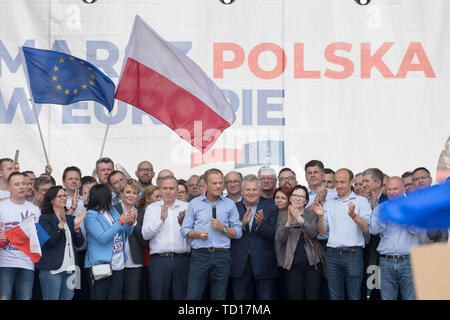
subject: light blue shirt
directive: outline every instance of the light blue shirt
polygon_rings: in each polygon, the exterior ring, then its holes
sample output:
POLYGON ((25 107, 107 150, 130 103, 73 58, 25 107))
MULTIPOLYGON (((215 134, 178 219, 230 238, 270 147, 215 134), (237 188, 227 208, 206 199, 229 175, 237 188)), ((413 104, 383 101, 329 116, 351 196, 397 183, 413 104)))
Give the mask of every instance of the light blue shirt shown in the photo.
POLYGON ((352 191, 350 195, 347 199, 343 200, 336 196, 327 200, 323 207, 324 209, 324 219, 328 233, 328 241, 327 246, 335 248, 342 247, 365 246, 364 233, 351 218, 348 214, 348 205, 351 201, 355 206, 355 213, 362 219, 369 223, 371 218, 372 210, 370 205, 367 199, 357 195, 352 191))
MULTIPOLYGON (((306 188, 308 189, 309 199, 309 201, 305 208, 308 208, 315 200, 317 196, 317 193, 313 192, 310 188, 306 188)), ((336 190, 327 188, 327 191, 326 200, 332 199, 336 197, 337 197, 337 192, 336 190)), ((319 234, 317 235, 317 239, 321 240, 325 240, 328 238, 327 235, 323 235, 319 234)))
MULTIPOLYGON (((308 208, 315 200, 317 196, 317 193, 313 192, 310 188, 306 188, 308 189, 309 199, 309 201, 305 208, 308 208)), ((337 192, 336 190, 327 188, 327 190, 326 201, 330 199, 333 199, 338 196, 337 192)))
MULTIPOLYGON (((218 248, 230 248, 230 242, 231 240, 224 232, 213 229, 211 225, 212 213, 212 202, 206 198, 206 195, 200 195, 189 202, 180 232, 183 237, 188 238, 187 236, 188 232, 192 230, 198 232, 208 232, 208 239, 204 241, 200 239, 192 239, 192 249, 207 248, 211 247, 218 248)), ((238 211, 235 204, 232 200, 221 195, 216 202, 216 219, 220 221, 223 225, 236 230, 236 235, 235 239, 239 239, 242 235, 242 229, 238 211)))
POLYGON ((389 255, 404 255, 409 254, 412 248, 419 245, 419 235, 424 231, 422 230, 411 226, 399 225, 392 222, 382 221, 379 218, 380 209, 384 204, 384 203, 374 208, 369 228, 370 234, 380 234, 381 239, 377 249, 380 254, 389 255))

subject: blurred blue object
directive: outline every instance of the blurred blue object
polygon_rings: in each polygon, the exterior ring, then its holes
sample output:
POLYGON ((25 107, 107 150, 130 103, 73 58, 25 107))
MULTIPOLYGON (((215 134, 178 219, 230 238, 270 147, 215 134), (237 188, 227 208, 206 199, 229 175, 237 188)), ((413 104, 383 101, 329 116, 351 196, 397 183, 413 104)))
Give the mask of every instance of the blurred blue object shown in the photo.
POLYGON ((429 229, 433 228, 440 229, 445 229, 450 227, 450 181, 444 184, 438 185, 411 193, 406 197, 401 197, 388 202, 380 208, 380 220, 391 221, 400 224, 415 226, 420 228, 429 229))

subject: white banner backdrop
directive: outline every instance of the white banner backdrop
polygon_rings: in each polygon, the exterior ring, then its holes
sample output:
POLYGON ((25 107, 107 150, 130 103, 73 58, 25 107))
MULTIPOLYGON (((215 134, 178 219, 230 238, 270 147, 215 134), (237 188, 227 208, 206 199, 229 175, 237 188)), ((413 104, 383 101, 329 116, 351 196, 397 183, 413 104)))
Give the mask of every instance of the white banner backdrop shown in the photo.
MULTIPOLYGON (((367 6, 359 6, 352 0, 237 0, 231 5, 224 5, 218 0, 99 0, 93 4, 86 4, 79 0, 1 0, 0 8, 0 157, 14 157, 15 150, 20 150, 19 162, 22 170, 33 170, 38 174, 44 171, 45 161, 18 49, 22 45, 62 51, 92 62, 117 83, 134 17, 137 13, 163 37, 172 43, 198 64, 217 83, 233 106, 237 120, 218 140, 212 150, 203 156, 163 124, 134 107, 116 101, 104 154, 123 166, 133 175, 138 163, 143 160, 151 160, 156 171, 170 167, 179 179, 202 173, 208 168, 217 167, 225 172, 235 168, 245 174, 255 173, 261 165, 270 165, 278 171, 283 165, 292 168, 304 184, 304 164, 311 159, 319 159, 332 169, 347 167, 356 173, 368 167, 378 167, 389 175, 400 175, 419 166, 426 166, 435 177, 437 162, 450 133, 450 79, 450 39, 447 35, 450 7, 446 0, 374 0, 367 6)), ((108 117, 104 107, 94 102, 81 102, 70 106, 38 105, 37 110, 51 164, 58 184, 65 166, 77 165, 85 175, 90 175, 99 156, 108 117)))

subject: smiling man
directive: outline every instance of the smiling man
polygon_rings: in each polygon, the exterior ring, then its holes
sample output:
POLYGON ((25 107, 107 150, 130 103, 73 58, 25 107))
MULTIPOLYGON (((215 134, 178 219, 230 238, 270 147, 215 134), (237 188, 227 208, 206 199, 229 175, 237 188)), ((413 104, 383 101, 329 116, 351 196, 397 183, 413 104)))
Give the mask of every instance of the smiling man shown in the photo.
POLYGON ((345 168, 336 171, 335 177, 337 196, 327 200, 323 208, 317 201, 312 204, 313 211, 319 215, 318 227, 319 231, 322 235, 329 234, 325 258, 326 269, 328 277, 328 282, 330 297, 333 300, 342 300, 346 297, 350 300, 359 300, 361 295, 361 287, 363 276, 363 249, 365 245, 364 233, 367 233, 369 229, 369 223, 372 211, 369 202, 364 197, 358 196, 350 189, 353 182, 353 173, 349 170, 345 168))
MULTIPOLYGON (((12 296, 13 288, 15 288, 15 295, 17 300, 31 300, 34 281, 34 264, 29 257, 20 251, 8 242, 6 246, 0 248, 0 300, 10 300, 12 296)), ((10 198, 0 202, 0 220, 1 224, 0 239, 4 241, 4 232, 18 225, 26 219, 34 219, 37 224, 40 214, 40 210, 32 203, 26 200, 26 180, 24 174, 18 172, 10 173, 7 181, 10 194, 10 198)))
POLYGON ((274 298, 275 284, 275 278, 278 277, 278 268, 273 244, 276 230, 276 224, 278 217, 278 208, 269 200, 260 200, 261 188, 260 183, 255 175, 251 174, 243 178, 242 190, 243 200, 236 204, 241 222, 243 231, 242 238, 231 240, 231 266, 230 277, 232 282, 233 298, 236 300, 253 300, 253 287, 256 287, 256 298, 259 300, 271 300, 274 298))

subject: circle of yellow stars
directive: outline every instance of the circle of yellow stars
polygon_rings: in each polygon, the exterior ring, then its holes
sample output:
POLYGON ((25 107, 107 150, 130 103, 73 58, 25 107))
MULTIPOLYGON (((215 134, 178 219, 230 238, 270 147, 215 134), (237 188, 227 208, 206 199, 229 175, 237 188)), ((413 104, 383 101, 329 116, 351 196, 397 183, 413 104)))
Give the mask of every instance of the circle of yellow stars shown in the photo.
MULTIPOLYGON (((57 74, 58 71, 60 71, 60 68, 63 63, 67 61, 67 57, 65 60, 62 56, 59 60, 59 65, 55 65, 52 69, 53 70, 53 74, 51 77, 52 81, 56 83, 56 87, 57 91, 61 91, 62 92, 66 95, 72 94, 75 95, 81 90, 87 90, 87 89, 89 85, 94 86, 95 84, 93 80, 95 80, 95 75, 93 74, 90 75, 91 80, 88 82, 83 83, 80 88, 71 88, 73 89, 66 88, 64 89, 61 84, 58 83, 59 78, 57 74)), ((78 60, 73 57, 69 57, 69 61, 77 61, 81 64, 85 64, 85 62, 80 60, 78 60)), ((87 67, 88 70, 93 72, 93 68, 89 67, 87 67)))

